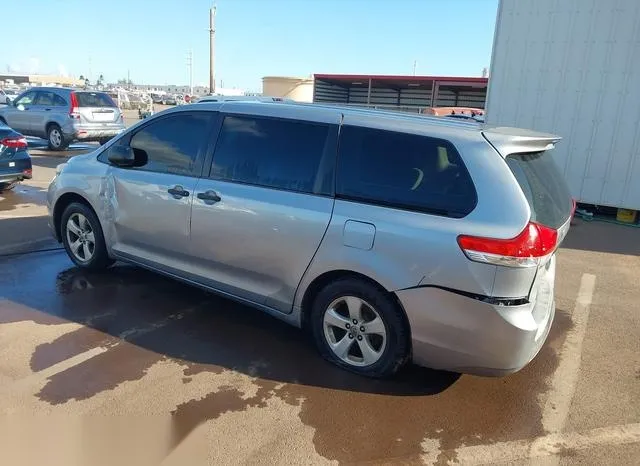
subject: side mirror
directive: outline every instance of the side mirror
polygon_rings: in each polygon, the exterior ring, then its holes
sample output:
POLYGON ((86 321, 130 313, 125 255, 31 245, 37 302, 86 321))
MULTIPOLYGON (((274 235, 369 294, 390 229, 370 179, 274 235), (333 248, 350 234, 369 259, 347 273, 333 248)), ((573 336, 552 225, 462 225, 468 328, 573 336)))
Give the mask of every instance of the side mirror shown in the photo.
POLYGON ((108 150, 108 158, 109 162, 116 166, 124 168, 136 166, 136 158, 133 150, 131 147, 122 145, 113 145, 108 150))

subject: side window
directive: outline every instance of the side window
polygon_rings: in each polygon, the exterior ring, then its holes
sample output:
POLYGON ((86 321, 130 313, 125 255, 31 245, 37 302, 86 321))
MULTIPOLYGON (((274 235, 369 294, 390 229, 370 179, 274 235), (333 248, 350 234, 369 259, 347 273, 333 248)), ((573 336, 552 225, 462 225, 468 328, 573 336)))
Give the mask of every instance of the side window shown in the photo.
POLYGON ((40 91, 39 93, 38 91, 35 99, 34 102, 35 105, 48 106, 53 106, 54 99, 53 97, 53 93, 45 91, 40 91))
POLYGON ((24 94, 18 99, 16 101, 16 106, 19 105, 29 105, 33 103, 37 92, 31 91, 24 94))
POLYGON ((68 105, 64 98, 57 94, 53 93, 52 92, 53 106, 61 106, 65 107, 68 106, 68 105))
POLYGON ((326 124, 243 116, 225 116, 216 146, 210 176, 216 179, 307 193, 324 194, 331 194, 336 150, 336 138, 337 130, 326 124))
POLYGON ((456 149, 448 141, 417 135, 351 126, 344 126, 341 131, 336 192, 339 197, 398 208, 456 217, 463 217, 472 211, 476 203, 476 192, 472 181, 456 149))
POLYGON ((192 113, 179 113, 159 119, 142 128, 131 137, 130 146, 140 160, 140 164, 136 169, 165 173, 170 173, 184 175, 199 175, 200 163, 209 138, 210 131, 214 116, 213 112, 196 112, 192 113))

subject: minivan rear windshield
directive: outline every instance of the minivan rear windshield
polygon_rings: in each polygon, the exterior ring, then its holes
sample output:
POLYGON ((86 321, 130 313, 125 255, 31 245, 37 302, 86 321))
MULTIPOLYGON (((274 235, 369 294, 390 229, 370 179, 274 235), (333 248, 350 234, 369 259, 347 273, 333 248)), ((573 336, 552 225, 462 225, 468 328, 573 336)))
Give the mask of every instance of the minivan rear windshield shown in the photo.
POLYGON ((75 92, 79 107, 118 107, 113 100, 108 94, 100 92, 75 92))
POLYGON ((533 153, 513 154, 507 157, 506 161, 520 186, 530 206, 532 213, 532 221, 557 229, 565 223, 570 216, 573 207, 570 193, 568 187, 551 154, 547 151, 533 153))

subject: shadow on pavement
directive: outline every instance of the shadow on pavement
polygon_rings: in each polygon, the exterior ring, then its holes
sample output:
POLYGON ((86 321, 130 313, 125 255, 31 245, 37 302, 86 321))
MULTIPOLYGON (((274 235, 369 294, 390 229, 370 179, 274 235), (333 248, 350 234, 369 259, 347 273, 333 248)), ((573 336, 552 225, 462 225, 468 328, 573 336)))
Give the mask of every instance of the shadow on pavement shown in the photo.
POLYGON ((562 245, 562 248, 608 253, 639 256, 640 254, 640 228, 633 227, 595 221, 587 222, 576 219, 562 245))
MULTIPOLYGON (((49 314, 82 324, 118 338, 133 328, 144 327, 167 318, 169 324, 137 337, 125 338, 137 346, 161 355, 180 360, 189 366, 184 375, 207 371, 218 372, 222 369, 231 369, 251 376, 274 381, 370 393, 400 395, 426 395, 439 393, 455 383, 460 375, 451 373, 409 366, 391 380, 373 380, 353 375, 326 362, 318 355, 307 333, 254 309, 135 267, 116 265, 104 273, 92 273, 73 267, 57 273, 55 285, 56 298, 32 292, 8 298, 49 314), (96 315, 106 315, 115 310, 115 314, 103 319, 95 319, 96 315)), ((30 280, 45 280, 48 273, 45 267, 42 271, 32 271, 30 280), (38 279, 33 276, 44 275, 38 279)))

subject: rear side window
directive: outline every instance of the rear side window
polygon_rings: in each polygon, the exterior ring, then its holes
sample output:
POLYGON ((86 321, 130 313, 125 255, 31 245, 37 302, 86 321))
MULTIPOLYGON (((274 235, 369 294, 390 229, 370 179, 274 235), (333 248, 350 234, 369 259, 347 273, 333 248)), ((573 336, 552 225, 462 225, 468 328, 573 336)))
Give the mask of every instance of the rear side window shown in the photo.
POLYGON ((200 162, 208 140, 214 116, 212 112, 196 112, 192 113, 180 113, 165 117, 151 123, 141 129, 132 136, 130 146, 140 160, 139 169, 162 173, 167 173, 185 175, 199 175, 201 165, 200 162))
POLYGON ((99 92, 75 92, 79 107, 118 107, 113 100, 108 94, 99 92))
POLYGON ((225 116, 217 143, 210 176, 217 179, 291 191, 320 194, 331 194, 336 150, 336 129, 326 124, 245 116, 225 116))
POLYGON ((557 229, 564 224, 571 215, 572 207, 572 199, 565 180, 558 168, 551 154, 547 151, 532 153, 514 154, 507 157, 506 161, 519 184, 530 206, 532 213, 532 221, 557 229))
POLYGON ((476 204, 476 192, 471 179, 457 151, 450 142, 418 135, 367 128, 346 126, 342 129, 339 146, 338 167, 336 193, 342 198, 393 207, 455 217, 463 217, 472 211, 476 204))

